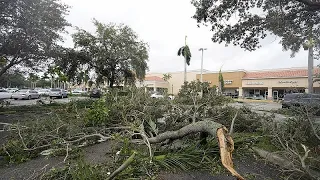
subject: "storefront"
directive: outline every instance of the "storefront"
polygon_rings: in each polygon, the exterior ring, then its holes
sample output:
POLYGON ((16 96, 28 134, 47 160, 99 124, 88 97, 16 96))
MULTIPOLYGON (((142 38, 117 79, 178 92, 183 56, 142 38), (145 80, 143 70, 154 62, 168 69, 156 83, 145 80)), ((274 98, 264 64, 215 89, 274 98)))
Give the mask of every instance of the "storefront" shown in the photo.
MULTIPOLYGON (((242 79, 242 92, 239 96, 246 98, 255 97, 253 98, 267 99, 278 100, 283 98, 286 94, 291 93, 299 93, 308 92, 308 86, 307 69, 291 69, 289 70, 262 71, 260 72, 247 72, 242 79)), ((317 81, 314 84, 314 93, 320 92, 320 85, 317 81)))
POLYGON ((164 92, 168 92, 169 84, 166 80, 165 82, 161 77, 155 76, 147 76, 144 81, 136 83, 136 87, 145 88, 145 91, 148 92, 152 92, 154 91, 164 93, 164 92))
MULTIPOLYGON (((245 74, 245 71, 240 71, 230 71, 222 72, 222 74, 224 81, 224 88, 223 93, 230 96, 237 95, 238 97, 239 92, 239 88, 243 87, 242 86, 242 79, 245 74)), ((219 72, 207 72, 203 74, 203 81, 205 82, 209 82, 210 85, 213 86, 219 87, 219 72)), ((199 80, 201 79, 201 74, 197 74, 196 78, 199 80)))

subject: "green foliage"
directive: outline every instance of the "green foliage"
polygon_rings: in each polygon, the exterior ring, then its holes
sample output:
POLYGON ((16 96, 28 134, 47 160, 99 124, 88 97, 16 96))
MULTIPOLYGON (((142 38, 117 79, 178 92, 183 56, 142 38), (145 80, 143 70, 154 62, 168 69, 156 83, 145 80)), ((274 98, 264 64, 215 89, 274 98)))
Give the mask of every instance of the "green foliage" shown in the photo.
POLYGON ((206 104, 214 106, 215 105, 221 105, 227 102, 229 100, 222 96, 218 95, 215 87, 210 87, 209 83, 205 82, 201 83, 200 81, 193 81, 191 82, 185 82, 184 84, 179 91, 178 96, 176 99, 176 102, 183 104, 189 105, 193 105, 196 100, 199 104, 207 102, 206 104), (202 98, 201 96, 202 93, 202 98))
POLYGON ((108 109, 106 105, 106 101, 105 100, 101 98, 93 103, 91 108, 87 111, 86 118, 85 120, 87 125, 92 126, 97 126, 103 124, 108 124, 109 109, 108 109))
POLYGON ((172 77, 173 76, 169 73, 165 74, 163 74, 163 78, 161 78, 165 81, 169 81, 172 77))
POLYGON ((54 180, 58 179, 73 180, 85 180, 89 179, 96 180, 103 180, 107 177, 107 173, 103 167, 101 166, 95 166, 88 164, 82 159, 80 159, 74 164, 76 165, 68 165, 65 167, 61 169, 53 169, 46 174, 40 179, 45 180, 54 180))
MULTIPOLYGON (((91 34, 84 30, 79 29, 77 33, 73 34, 73 37, 76 47, 80 49, 80 52, 85 52, 92 60, 77 64, 73 64, 74 66, 79 67, 84 65, 93 68, 98 77, 97 78, 97 84, 102 83, 106 79, 109 83, 110 87, 120 83, 130 81, 130 79, 137 79, 141 80, 145 77, 146 69, 147 71, 148 49, 147 44, 139 40, 137 35, 130 27, 125 25, 105 24, 101 23, 94 19, 94 24, 96 28, 96 34, 91 34)), ((78 68, 74 68, 75 71, 78 68)))
POLYGON ((284 50, 292 50, 292 55, 300 50, 304 43, 308 40, 310 36, 319 37, 319 28, 320 20, 319 15, 320 7, 320 3, 315 1, 303 0, 281 1, 268 0, 246 1, 247 0, 233 1, 203 0, 193 0, 192 3, 196 8, 196 12, 194 16, 198 23, 203 23, 207 25, 211 25, 213 33, 212 41, 220 43, 225 42, 226 45, 231 44, 239 46, 247 50, 252 51, 260 47, 260 40, 266 38, 269 32, 281 38, 280 41, 284 50), (234 21, 233 17, 236 17, 236 21, 234 21))
POLYGON ((9 70, 1 76, 0 77, 0 87, 15 87, 22 88, 30 85, 30 84, 26 82, 26 79, 21 72, 17 70, 13 71, 9 70))
POLYGON ((64 4, 57 0, 34 0, 30 1, 18 0, 11 0, 9 1, 1 1, 0 4, 0 58, 5 60, 0 67, 0 77, 8 70, 18 65, 17 67, 22 67, 35 68, 41 65, 53 56, 52 53, 58 45, 57 44, 61 37, 61 32, 64 32, 66 26, 70 24, 66 21, 65 17, 68 11, 68 7, 64 4))
POLYGON ((7 142, 5 146, 1 147, 0 152, 0 156, 4 156, 5 157, 5 161, 9 163, 20 163, 28 161, 31 158, 37 156, 29 152, 26 152, 22 149, 24 149, 22 142, 16 139, 12 139, 7 142))
POLYGON ((219 151, 217 143, 212 143, 212 141, 208 142, 207 146, 199 146, 199 141, 193 142, 185 141, 187 147, 177 150, 173 151, 163 150, 155 153, 154 160, 155 165, 157 165, 159 169, 164 169, 168 171, 184 171, 207 170, 213 173, 218 173, 222 169, 219 163, 219 151))
POLYGON ((219 81, 220 91, 223 92, 224 90, 224 81, 223 76, 220 68, 219 75, 219 81))
POLYGON ((300 107, 293 107, 289 109, 281 110, 276 111, 279 112, 284 113, 290 116, 286 121, 282 122, 276 122, 270 121, 264 124, 264 133, 272 138, 270 143, 274 146, 278 147, 281 154, 283 156, 287 159, 293 162, 295 169, 291 169, 293 173, 289 175, 293 177, 293 178, 302 177, 306 179, 312 179, 311 176, 310 171, 319 171, 320 163, 319 149, 320 139, 315 136, 320 134, 320 129, 315 116, 314 115, 318 110, 316 111, 312 108, 302 106, 300 107), (301 157, 305 156, 305 151, 303 148, 304 145, 309 151, 307 157, 308 157, 305 161, 305 167, 302 166, 301 161, 301 157))
POLYGON ((182 55, 186 60, 187 65, 190 65, 191 57, 192 57, 190 49, 188 45, 186 45, 184 46, 179 49, 177 54, 179 55, 177 56, 181 56, 182 55))

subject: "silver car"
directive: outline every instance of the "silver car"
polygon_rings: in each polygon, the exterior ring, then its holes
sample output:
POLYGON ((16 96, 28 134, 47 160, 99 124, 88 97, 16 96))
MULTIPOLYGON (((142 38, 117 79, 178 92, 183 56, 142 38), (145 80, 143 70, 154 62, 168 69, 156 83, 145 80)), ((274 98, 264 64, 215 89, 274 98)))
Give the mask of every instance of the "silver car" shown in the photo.
POLYGON ((40 96, 37 91, 33 90, 26 89, 23 89, 19 90, 16 92, 12 94, 12 99, 18 100, 19 99, 38 99, 40 96))
POLYGON ((40 89, 38 90, 37 90, 41 97, 42 96, 49 96, 50 90, 48 89, 40 89))
POLYGON ((67 92, 66 90, 56 88, 54 89, 50 89, 49 96, 51 98, 66 98, 68 97, 67 92))

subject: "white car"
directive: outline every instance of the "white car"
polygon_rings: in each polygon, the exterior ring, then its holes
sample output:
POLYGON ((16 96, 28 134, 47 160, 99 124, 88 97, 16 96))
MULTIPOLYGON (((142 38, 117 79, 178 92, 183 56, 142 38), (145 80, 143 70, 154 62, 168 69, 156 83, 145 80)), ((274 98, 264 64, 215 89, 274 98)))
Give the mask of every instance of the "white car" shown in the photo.
POLYGON ((87 92, 80 89, 75 89, 71 91, 71 94, 77 95, 86 94, 87 92))
POLYGON ((156 92, 152 94, 151 97, 152 98, 164 98, 164 96, 158 92, 156 92))
POLYGON ((67 91, 63 89, 59 89, 57 88, 55 89, 50 89, 49 96, 51 98, 67 98, 68 96, 67 91))
POLYGON ((38 92, 34 90, 26 89, 22 89, 12 94, 12 98, 16 100, 21 99, 27 99, 31 100, 32 99, 36 99, 40 98, 40 96, 38 92))
POLYGON ((8 92, 7 90, 1 89, 0 90, 0 100, 10 99, 12 97, 12 93, 8 92))
POLYGON ((14 93, 18 91, 20 89, 16 88, 7 88, 6 90, 10 93, 14 93))

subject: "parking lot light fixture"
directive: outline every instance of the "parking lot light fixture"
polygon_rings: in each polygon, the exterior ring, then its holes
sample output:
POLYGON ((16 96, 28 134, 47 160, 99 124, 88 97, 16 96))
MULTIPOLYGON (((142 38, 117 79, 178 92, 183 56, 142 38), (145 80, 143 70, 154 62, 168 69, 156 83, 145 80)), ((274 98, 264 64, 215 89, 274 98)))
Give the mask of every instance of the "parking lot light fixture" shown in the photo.
POLYGON ((200 81, 203 82, 203 55, 205 50, 207 50, 207 48, 201 48, 198 50, 202 52, 201 63, 201 72, 200 81))

